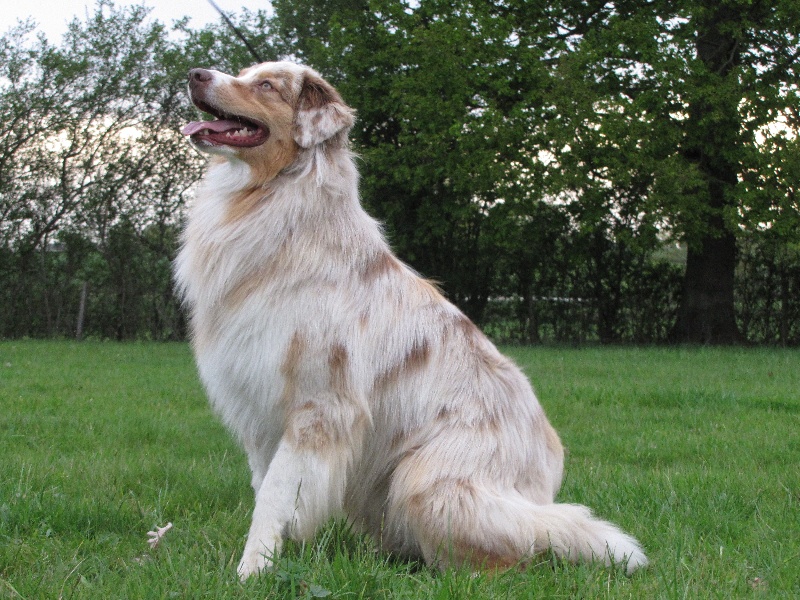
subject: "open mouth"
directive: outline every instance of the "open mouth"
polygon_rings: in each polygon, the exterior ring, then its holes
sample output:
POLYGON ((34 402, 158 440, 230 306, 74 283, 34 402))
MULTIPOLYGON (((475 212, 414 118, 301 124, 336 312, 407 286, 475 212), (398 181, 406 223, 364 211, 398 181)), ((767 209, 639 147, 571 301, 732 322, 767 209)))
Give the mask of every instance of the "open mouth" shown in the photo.
POLYGON ((194 99, 195 105, 201 110, 214 116, 217 120, 209 121, 190 122, 181 130, 182 134, 190 136, 193 142, 217 146, 252 147, 263 144, 269 136, 269 129, 264 125, 237 115, 229 114, 201 101, 194 99))

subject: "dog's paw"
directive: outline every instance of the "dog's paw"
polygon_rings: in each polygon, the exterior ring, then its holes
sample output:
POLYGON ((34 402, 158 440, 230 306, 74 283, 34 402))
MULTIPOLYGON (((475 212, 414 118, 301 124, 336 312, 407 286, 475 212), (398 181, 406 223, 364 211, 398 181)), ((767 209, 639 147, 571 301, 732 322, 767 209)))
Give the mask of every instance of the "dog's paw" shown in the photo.
POLYGON ((265 548, 260 551, 248 551, 246 550, 238 566, 237 571, 239 578, 243 581, 253 575, 256 575, 260 572, 272 566, 272 560, 265 555, 266 550, 265 548))

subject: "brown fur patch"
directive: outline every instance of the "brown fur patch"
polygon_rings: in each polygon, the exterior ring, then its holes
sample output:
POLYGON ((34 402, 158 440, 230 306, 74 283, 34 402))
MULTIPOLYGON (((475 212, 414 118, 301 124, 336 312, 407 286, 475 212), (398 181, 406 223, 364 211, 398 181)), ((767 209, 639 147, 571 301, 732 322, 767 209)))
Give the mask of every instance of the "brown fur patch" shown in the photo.
POLYGON ((288 347, 281 366, 281 373, 288 378, 295 378, 298 372, 300 361, 306 346, 306 342, 304 338, 299 332, 295 332, 288 347))
MULTIPOLYGON (((332 442, 330 428, 326 424, 321 416, 313 413, 313 411, 309 411, 311 419, 310 422, 289 430, 290 438, 291 442, 296 448, 318 452, 330 447, 332 442)), ((299 419, 299 414, 294 416, 299 419)))
POLYGON ((500 434, 503 428, 502 408, 490 407, 476 419, 469 421, 464 420, 463 415, 457 410, 453 410, 449 407, 443 406, 437 412, 434 420, 437 425, 450 431, 456 431, 470 435, 480 435, 488 433, 493 434, 500 434))
POLYGON ((321 107, 332 102, 344 103, 338 92, 332 86, 322 79, 311 74, 307 74, 304 79, 297 107, 301 110, 307 110, 321 107))
POLYGON ((282 170, 291 165, 297 158, 299 151, 298 147, 293 141, 269 140, 260 146, 242 151, 242 158, 251 166, 251 177, 253 184, 233 195, 229 201, 223 225, 237 222, 245 218, 265 202, 270 197, 271 189, 266 185, 276 178, 282 170))
POLYGON ((415 342, 414 344, 407 354, 403 362, 403 369, 409 371, 413 371, 421 368, 426 365, 430 357, 431 350, 429 342, 425 339, 420 342, 415 342))
POLYGON ((403 377, 409 374, 422 369, 427 365, 430 359, 431 351, 430 343, 425 339, 421 341, 415 341, 401 361, 376 377, 373 387, 377 389, 385 388, 394 384, 403 377))
MULTIPOLYGON (((263 185, 273 180, 285 169, 294 163, 298 156, 300 150, 294 140, 278 139, 274 140, 270 139, 264 144, 251 150, 263 149, 263 154, 252 157, 243 152, 243 158, 251 167, 255 181, 263 185)), ((291 136, 291 125, 281 124, 280 137, 291 136)), ((278 126, 273 125, 271 129, 271 137, 278 134, 278 126)))
POLYGON ((455 563, 460 564, 466 563, 477 569, 491 571, 506 571, 513 568, 524 566, 520 561, 521 557, 512 552, 500 552, 493 550, 475 546, 463 541, 454 540, 452 544, 455 563))
POLYGON ((272 269, 266 267, 253 271, 238 281, 225 295, 221 304, 231 311, 237 309, 247 298, 261 288, 264 282, 268 277, 272 269))
POLYGON ((382 252, 376 256, 366 264, 360 274, 361 278, 364 283, 370 283, 391 272, 399 272, 402 268, 398 260, 388 252, 382 252))
POLYGON ((280 371, 284 378, 284 388, 279 401, 283 408, 287 410, 296 399, 299 380, 300 364, 306 349, 307 343, 304 338, 299 332, 295 332, 288 346, 280 367, 280 371))
POLYGON ((498 413, 493 413, 488 416, 484 423, 484 427, 490 431, 495 434, 499 434, 503 429, 504 422, 503 421, 498 413))
POLYGON ((495 435, 500 434, 503 428, 504 419, 502 418, 503 412, 503 407, 498 407, 493 410, 487 411, 480 420, 479 420, 472 426, 482 432, 487 432, 495 435))
POLYGON ((295 332, 287 348, 279 371, 284 377, 284 388, 279 402, 283 406, 285 413, 285 422, 284 429, 289 440, 295 447, 313 450, 320 450, 329 445, 330 434, 322 417, 319 413, 320 407, 314 402, 310 400, 299 403, 302 396, 297 392, 300 386, 301 368, 303 357, 307 350, 308 342, 299 332, 295 332))
POLYGON ((488 342, 482 332, 469 318, 461 313, 453 317, 451 325, 448 329, 448 333, 453 334, 467 342, 469 348, 476 365, 485 372, 490 372, 500 377, 507 376, 508 359, 498 353, 494 347, 488 342))
POLYGON ((347 397, 350 391, 347 371, 349 359, 347 349, 341 344, 335 344, 331 349, 329 356, 329 363, 331 386, 334 391, 340 398, 347 397))
POLYGON ((228 202, 228 208, 223 223, 228 224, 242 219, 252 212, 256 207, 266 201, 271 192, 270 188, 265 188, 261 186, 250 186, 234 194, 228 202))
POLYGON ((395 450, 399 448, 408 438, 408 434, 405 429, 401 429, 395 432, 390 441, 390 449, 395 450))
POLYGON ((296 334, 287 351, 281 370, 286 378, 285 391, 282 401, 285 407, 284 428, 287 439, 295 448, 322 453, 329 452, 362 433, 369 422, 369 415, 361 410, 353 410, 353 405, 356 401, 348 372, 350 359, 346 347, 342 344, 334 344, 330 349, 328 355, 329 379, 330 388, 336 396, 336 401, 331 401, 330 396, 324 395, 319 399, 305 400, 305 392, 298 394, 297 389, 302 384, 300 364, 308 342, 296 334))

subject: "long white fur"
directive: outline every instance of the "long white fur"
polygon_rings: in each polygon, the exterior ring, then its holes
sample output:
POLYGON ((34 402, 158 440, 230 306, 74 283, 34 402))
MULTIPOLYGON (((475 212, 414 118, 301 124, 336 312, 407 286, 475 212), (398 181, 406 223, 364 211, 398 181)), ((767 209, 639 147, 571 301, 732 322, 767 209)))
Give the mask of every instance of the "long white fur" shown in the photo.
POLYGON ((393 257, 378 224, 361 208, 357 172, 345 138, 354 116, 331 87, 309 68, 287 63, 265 63, 245 71, 236 78, 216 73, 207 93, 218 102, 239 94, 259 96, 255 89, 265 78, 275 82, 281 96, 264 97, 264 111, 252 115, 270 127, 270 139, 293 151, 291 162, 264 181, 272 151, 200 146, 216 155, 196 195, 175 266, 176 280, 191 311, 193 346, 200 375, 214 409, 241 442, 249 458, 256 501, 252 524, 238 572, 244 578, 270 565, 286 536, 306 540, 332 516, 343 515, 381 541, 385 548, 439 565, 469 563, 477 567, 511 567, 549 548, 563 558, 622 565, 630 572, 648 562, 638 542, 580 505, 554 504, 563 470, 563 449, 524 375, 431 285, 393 257), (295 112, 291 126, 272 116, 287 107, 295 112))

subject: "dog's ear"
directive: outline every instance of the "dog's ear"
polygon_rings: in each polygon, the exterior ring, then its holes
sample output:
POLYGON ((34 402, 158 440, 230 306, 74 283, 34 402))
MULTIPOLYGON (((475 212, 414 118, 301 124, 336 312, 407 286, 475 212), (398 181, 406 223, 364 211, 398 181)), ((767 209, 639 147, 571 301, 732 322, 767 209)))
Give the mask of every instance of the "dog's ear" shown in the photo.
POLYGON ((318 76, 306 73, 299 97, 295 124, 294 139, 301 148, 308 148, 321 143, 331 138, 340 132, 349 130, 354 123, 354 110, 346 106, 338 92, 329 84, 318 76))

